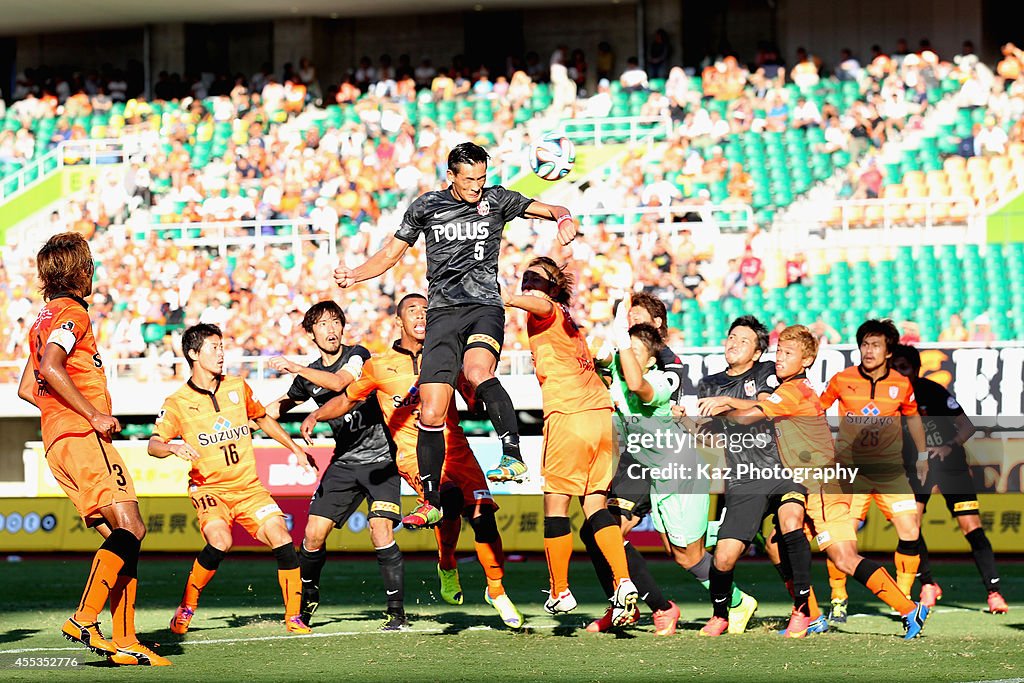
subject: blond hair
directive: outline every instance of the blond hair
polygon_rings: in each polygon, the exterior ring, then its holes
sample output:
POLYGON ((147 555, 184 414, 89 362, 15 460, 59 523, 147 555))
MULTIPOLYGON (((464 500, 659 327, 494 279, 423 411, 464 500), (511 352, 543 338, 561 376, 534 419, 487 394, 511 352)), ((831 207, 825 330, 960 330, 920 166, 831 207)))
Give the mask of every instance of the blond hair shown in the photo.
POLYGON ((792 325, 781 331, 778 338, 778 342, 788 341, 792 341, 797 343, 801 349, 803 358, 815 360, 818 349, 818 342, 807 326, 801 325, 792 325))

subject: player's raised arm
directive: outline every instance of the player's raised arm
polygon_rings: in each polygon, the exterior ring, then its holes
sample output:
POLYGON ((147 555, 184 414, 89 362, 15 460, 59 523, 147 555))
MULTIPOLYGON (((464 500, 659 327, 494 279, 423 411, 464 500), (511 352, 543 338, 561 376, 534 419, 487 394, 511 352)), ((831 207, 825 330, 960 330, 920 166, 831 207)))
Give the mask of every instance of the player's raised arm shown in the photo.
POLYGON ((628 346, 619 349, 619 360, 624 380, 626 381, 627 388, 645 403, 651 402, 655 394, 655 388, 646 378, 633 350, 628 346))
POLYGON ((566 207, 558 205, 552 205, 537 201, 533 201, 528 206, 524 215, 531 218, 539 218, 557 221, 559 243, 564 246, 573 241, 577 233, 577 228, 570 212, 566 207))
POLYGON ((303 436, 307 441, 311 441, 313 429, 318 422, 323 422, 340 417, 348 413, 357 405, 357 401, 354 401, 343 393, 333 398, 322 406, 308 414, 301 424, 300 430, 303 436))
POLYGON ((391 235, 379 251, 374 254, 362 264, 354 268, 349 268, 343 265, 335 269, 334 278, 337 285, 342 288, 350 287, 359 282, 377 277, 392 268, 402 257, 409 248, 410 244, 391 235))
POLYGON ((85 398, 68 375, 66 368, 68 353, 60 344, 51 341, 45 346, 39 368, 40 377, 46 384, 49 390, 56 394, 77 413, 88 420, 95 431, 101 435, 108 436, 121 430, 121 426, 116 418, 100 411, 85 398))
POLYGON ((35 397, 37 390, 37 383, 35 379, 34 374, 31 368, 32 364, 30 359, 26 363, 19 385, 18 392, 18 396, 34 406, 38 407, 35 397))
POLYGON ((267 414, 276 420, 302 403, 291 398, 287 395, 281 397, 265 405, 267 414))
POLYGON ((517 295, 510 293, 506 288, 502 287, 501 290, 502 298, 506 307, 511 307, 518 308, 540 318, 548 318, 554 311, 554 305, 551 300, 540 293, 535 293, 532 290, 530 294, 517 295))
MULTIPOLYGON (((273 369, 290 374, 297 374, 316 385, 333 392, 342 392, 355 380, 360 376, 364 359, 362 355, 353 354, 346 364, 335 372, 313 368, 293 362, 282 356, 273 357, 268 363, 273 369)), ((288 411, 283 409, 282 413, 288 411)))

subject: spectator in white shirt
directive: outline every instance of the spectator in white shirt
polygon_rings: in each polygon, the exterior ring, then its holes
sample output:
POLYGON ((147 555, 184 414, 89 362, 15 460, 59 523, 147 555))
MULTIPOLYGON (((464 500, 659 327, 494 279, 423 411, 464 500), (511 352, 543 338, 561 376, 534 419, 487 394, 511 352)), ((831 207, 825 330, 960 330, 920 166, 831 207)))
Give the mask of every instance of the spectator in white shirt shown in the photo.
POLYGON ((649 85, 647 75, 645 71, 639 67, 639 63, 636 57, 630 57, 627 61, 627 66, 620 78, 620 83, 623 89, 627 91, 647 90, 649 85))

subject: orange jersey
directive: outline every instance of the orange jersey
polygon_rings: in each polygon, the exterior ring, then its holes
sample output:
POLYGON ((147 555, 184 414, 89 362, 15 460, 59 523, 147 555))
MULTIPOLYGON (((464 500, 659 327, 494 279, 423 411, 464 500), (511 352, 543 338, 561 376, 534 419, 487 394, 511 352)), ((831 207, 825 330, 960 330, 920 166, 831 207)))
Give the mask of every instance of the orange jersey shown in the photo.
POLYGON ((236 491, 259 485, 249 420, 262 418, 266 413, 264 406, 254 398, 248 384, 240 377, 224 376, 213 392, 202 390, 189 381, 166 399, 155 424, 154 435, 165 441, 181 438, 198 452, 200 458, 192 464, 189 486, 207 486, 236 491))
POLYGON ((38 386, 36 401, 41 413, 42 438, 46 449, 63 436, 80 436, 94 433, 93 428, 87 419, 80 415, 61 398, 51 391, 39 377, 40 364, 47 343, 56 343, 68 354, 65 367, 71 380, 84 398, 98 410, 107 414, 111 414, 111 402, 85 301, 70 295, 58 295, 42 308, 30 330, 29 344, 32 367, 38 386))
POLYGON ((611 396, 596 371, 594 363, 584 337, 564 305, 554 304, 552 314, 545 318, 529 313, 527 320, 527 328, 530 347, 536 368, 536 374, 542 390, 543 412, 545 417, 552 413, 575 413, 598 409, 612 409, 611 396))
POLYGON ((839 402, 840 426, 840 449, 857 457, 869 456, 901 462, 902 454, 902 422, 900 417, 919 415, 912 385, 909 379, 890 369, 880 380, 874 380, 864 374, 859 365, 847 368, 833 376, 821 398, 822 409, 827 409, 837 401, 839 402))
POLYGON ((776 439, 783 464, 788 467, 820 467, 834 463, 835 455, 831 432, 821 407, 818 395, 804 375, 798 375, 785 381, 770 395, 755 405, 769 418, 775 418, 776 439))
MULTIPOLYGON (((373 356, 363 364, 361 377, 347 386, 346 395, 355 402, 365 400, 375 392, 382 411, 385 426, 391 434, 396 446, 398 459, 415 456, 418 437, 419 377, 422 352, 414 354, 404 348, 396 341, 390 350, 373 356)), ((457 446, 469 447, 468 441, 460 425, 457 408, 453 399, 449 406, 445 428, 446 448, 451 449, 457 446)))

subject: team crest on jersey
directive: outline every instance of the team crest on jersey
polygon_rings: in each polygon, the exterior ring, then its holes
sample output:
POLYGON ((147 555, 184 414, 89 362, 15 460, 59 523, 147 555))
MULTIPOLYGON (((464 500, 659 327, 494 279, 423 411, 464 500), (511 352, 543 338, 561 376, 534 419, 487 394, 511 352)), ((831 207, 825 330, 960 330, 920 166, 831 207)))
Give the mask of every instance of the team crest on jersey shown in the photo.
POLYGON ((240 400, 239 394, 233 390, 228 393, 228 397, 235 405, 239 404, 240 400))
POLYGON ((899 391, 899 387, 895 386, 890 386, 888 389, 889 397, 894 400, 898 397, 899 391))
POLYGON ((778 387, 779 383, 777 377, 773 374, 768 377, 766 382, 769 387, 774 389, 778 387))
POLYGON ((745 381, 743 386, 744 392, 747 397, 754 397, 756 393, 756 385, 754 379, 750 379, 745 381))
POLYGON ((477 211, 480 216, 487 216, 490 212, 490 208, 488 200, 481 200, 477 206, 477 211))

